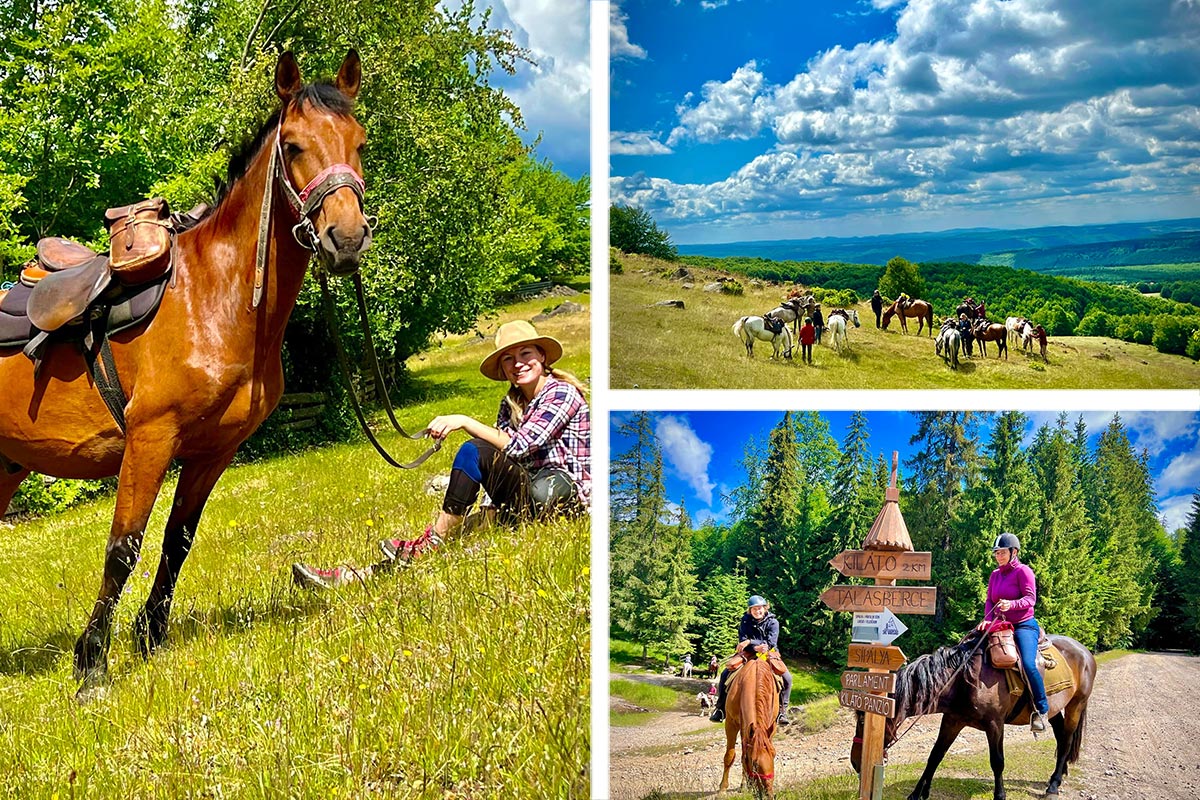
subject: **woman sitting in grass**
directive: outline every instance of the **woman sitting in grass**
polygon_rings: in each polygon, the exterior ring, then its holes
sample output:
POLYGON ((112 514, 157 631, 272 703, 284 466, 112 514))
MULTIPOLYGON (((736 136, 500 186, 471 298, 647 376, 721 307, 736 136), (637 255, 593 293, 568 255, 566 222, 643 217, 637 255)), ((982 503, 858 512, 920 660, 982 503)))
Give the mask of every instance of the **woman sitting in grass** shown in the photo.
POLYGON ((441 441, 460 429, 472 437, 457 450, 441 510, 435 521, 413 540, 389 539, 380 544, 385 560, 372 567, 322 569, 294 563, 294 581, 307 588, 331 588, 395 563, 408 563, 432 551, 464 525, 482 487, 491 502, 470 520, 488 524, 538 516, 585 513, 590 503, 590 414, 581 381, 551 366, 564 354, 561 343, 551 337, 539 336, 533 325, 522 320, 501 325, 497 332, 495 350, 484 359, 479 369, 486 377, 511 384, 501 403, 495 427, 462 414, 438 416, 428 424, 429 436, 441 441))

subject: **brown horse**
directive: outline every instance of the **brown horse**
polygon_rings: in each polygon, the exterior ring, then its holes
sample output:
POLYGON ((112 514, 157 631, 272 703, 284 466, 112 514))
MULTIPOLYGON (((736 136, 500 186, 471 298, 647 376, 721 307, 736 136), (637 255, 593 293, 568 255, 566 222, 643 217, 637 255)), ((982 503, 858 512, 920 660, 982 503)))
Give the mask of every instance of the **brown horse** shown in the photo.
POLYGON ((65 343, 49 348, 39 377, 19 349, 0 351, 0 382, 5 398, 0 405, 0 507, 5 507, 30 470, 61 477, 92 478, 120 475, 99 593, 90 618, 75 647, 74 662, 82 701, 101 690, 105 682, 112 615, 139 552, 149 517, 169 465, 177 459, 182 467, 166 527, 161 559, 150 595, 136 620, 135 637, 145 655, 164 642, 176 580, 191 547, 206 500, 239 446, 275 408, 283 389, 281 349, 286 324, 298 297, 311 254, 298 241, 302 230, 321 267, 333 275, 353 274, 372 239, 362 207, 361 150, 366 134, 351 112, 361 81, 360 57, 352 49, 343 62, 334 84, 305 85, 292 53, 282 55, 275 66, 275 90, 283 105, 260 130, 247 152, 231 162, 229 180, 211 210, 196 225, 177 235, 173 281, 151 321, 112 338, 112 352, 127 398, 124 435, 91 384, 79 348, 65 343), (260 211, 265 218, 265 290, 255 303, 256 253, 260 231, 260 211), (300 212, 293 212, 295 187, 304 187, 300 212), (264 208, 267 188, 274 189, 270 208, 264 208))
MULTIPOLYGON (((896 715, 885 723, 885 749, 896 741, 898 728, 907 718, 942 713, 941 727, 923 773, 910 794, 908 800, 927 800, 931 782, 938 765, 962 729, 969 726, 983 731, 987 736, 994 779, 994 800, 1004 800, 1003 772, 1004 766, 1003 742, 1005 725, 1028 725, 1030 716, 1029 691, 1016 696, 1008 691, 1005 675, 986 662, 976 645, 984 634, 973 630, 959 643, 920 657, 901 668, 896 677, 896 715)), ((1066 636, 1049 636, 1072 670, 1073 686, 1048 696, 1050 706, 1049 721, 1056 739, 1056 764, 1045 793, 1057 797, 1068 764, 1077 762, 1086 723, 1088 701, 1097 671, 1094 657, 1082 644, 1066 636)), ((863 715, 860 711, 855 742, 851 751, 851 762, 857 772, 861 765, 863 715)))
POLYGON ((774 674, 766 661, 759 659, 749 652, 747 662, 729 678, 725 725, 727 744, 724 760, 724 770, 720 788, 721 793, 728 789, 730 769, 734 760, 735 744, 740 734, 744 778, 748 778, 752 790, 757 797, 773 798, 774 760, 775 750, 772 740, 775 731, 779 709, 779 693, 774 674))
MULTIPOLYGON (((915 299, 908 302, 903 313, 899 315, 901 327, 904 333, 908 334, 907 318, 919 318, 918 336, 927 324, 929 331, 928 335, 931 336, 934 325, 933 318, 933 311, 931 303, 923 300, 915 299)), ((885 331, 892 317, 898 315, 898 301, 894 301, 883 313, 882 326, 885 331)))
POLYGON ((973 331, 975 339, 979 342, 982 355, 986 358, 986 343, 990 341, 997 343, 997 359, 1002 352, 1006 361, 1008 354, 1008 339, 1006 326, 999 323, 989 323, 985 321, 979 321, 973 331))

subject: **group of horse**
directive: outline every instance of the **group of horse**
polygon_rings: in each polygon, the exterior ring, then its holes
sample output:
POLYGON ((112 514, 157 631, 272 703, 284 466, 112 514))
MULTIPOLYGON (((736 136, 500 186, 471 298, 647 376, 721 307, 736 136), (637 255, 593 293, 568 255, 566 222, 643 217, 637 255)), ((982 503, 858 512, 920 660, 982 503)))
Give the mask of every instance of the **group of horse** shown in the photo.
MULTIPOLYGON (((738 319, 733 326, 733 332, 743 344, 749 357, 753 357, 753 348, 756 341, 770 342, 773 349, 772 358, 778 358, 782 352, 784 359, 792 359, 793 342, 798 338, 801 321, 819 309, 819 304, 811 294, 805 295, 792 294, 773 309, 760 316, 745 316, 738 319)), ((825 323, 825 328, 830 338, 829 344, 840 356, 848 346, 848 328, 851 323, 856 327, 861 327, 858 311, 853 309, 836 308, 830 311, 825 323)))
MULTIPOLYGON (((958 735, 966 726, 983 731, 987 738, 994 783, 992 800, 1005 800, 1003 745, 1006 725, 1029 725, 1031 708, 1028 691, 1011 691, 1004 671, 994 668, 985 656, 988 633, 973 630, 956 645, 940 648, 901 667, 894 680, 895 715, 885 721, 884 754, 924 715, 941 714, 940 729, 923 771, 907 800, 928 800, 934 773, 958 735)), ((737 741, 740 737, 743 778, 757 798, 774 798, 775 747, 773 741, 778 711, 778 692, 774 676, 767 662, 751 657, 731 678, 728 688, 725 725, 726 745, 720 791, 727 791, 737 741)), ((1090 651, 1075 639, 1052 634, 1048 638, 1065 660, 1072 677, 1071 685, 1048 695, 1050 707, 1048 719, 1056 741, 1055 766, 1044 791, 1047 797, 1058 797, 1069 764, 1078 761, 1087 718, 1087 707, 1096 674, 1096 662, 1090 651)), ((850 754, 851 763, 856 772, 861 771, 865 713, 860 711, 850 754)))
POLYGON ((986 357, 986 344, 991 341, 997 345, 996 357, 1003 355, 1007 361, 1009 341, 1019 343, 1024 350, 1031 352, 1034 343, 1038 343, 1042 360, 1047 363, 1047 334, 1043 326, 1037 325, 1022 317, 1008 317, 1003 324, 968 315, 975 309, 964 302, 956 311, 956 318, 948 318, 943 322, 935 343, 935 352, 953 369, 958 369, 960 352, 969 357, 973 356, 973 344, 978 342, 982 355, 986 357))

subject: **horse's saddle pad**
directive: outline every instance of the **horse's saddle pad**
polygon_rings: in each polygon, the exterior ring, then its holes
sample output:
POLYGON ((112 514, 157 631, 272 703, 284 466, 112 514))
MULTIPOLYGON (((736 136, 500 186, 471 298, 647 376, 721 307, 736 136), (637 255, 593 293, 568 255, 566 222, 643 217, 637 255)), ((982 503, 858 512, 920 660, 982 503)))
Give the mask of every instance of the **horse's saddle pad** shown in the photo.
MULTIPOLYGON (((1039 648, 1039 667, 1043 667, 1042 672, 1047 696, 1073 687, 1073 676, 1071 668, 1059 650, 1053 644, 1049 644, 1039 648), (1046 667, 1049 663, 1053 665, 1046 667)), ((1010 669, 1005 671, 1009 692, 1015 695, 1021 695, 1025 690, 1025 681, 1019 669, 1010 669)))
MULTIPOLYGON (((112 307, 108 317, 107 331, 113 334, 134 326, 148 319, 158 307, 162 299, 167 282, 165 275, 162 279, 148 285, 130 288, 122 288, 111 299, 112 307)), ((23 347, 38 334, 40 330, 29 320, 27 304, 32 288, 19 283, 0 297, 0 348, 23 347)), ((55 333, 53 340, 78 338, 84 334, 81 325, 68 325, 55 333)))

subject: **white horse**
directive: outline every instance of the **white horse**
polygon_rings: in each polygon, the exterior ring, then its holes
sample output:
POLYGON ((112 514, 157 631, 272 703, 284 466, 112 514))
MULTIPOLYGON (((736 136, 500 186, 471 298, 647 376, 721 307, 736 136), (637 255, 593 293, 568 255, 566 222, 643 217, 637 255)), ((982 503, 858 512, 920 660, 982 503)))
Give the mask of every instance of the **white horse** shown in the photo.
POLYGON ((1022 350, 1031 351, 1035 336, 1034 327, 1030 321, 1025 320, 1019 331, 1022 350))
POLYGON ((1022 317, 1007 317, 1005 321, 1005 326, 1007 333, 1010 342, 1015 342, 1020 338, 1022 327, 1028 322, 1022 317))
POLYGON ((962 342, 962 337, 960 332, 952 322, 943 326, 938 336, 935 340, 935 353, 943 358, 953 369, 957 369, 959 362, 958 357, 962 342))
POLYGON ((786 324, 791 323, 794 332, 798 332, 799 322, 803 316, 806 308, 800 297, 786 299, 778 306, 766 313, 764 317, 779 320, 786 324))
POLYGON ((852 319, 856 327, 861 327, 857 310, 836 309, 830 312, 827 324, 831 337, 831 346, 835 348, 840 356, 843 346, 848 347, 847 320, 852 319))
POLYGON ((792 341, 791 334, 786 324, 782 328, 780 333, 775 333, 766 328, 763 317, 757 316, 747 316, 739 319, 734 325, 732 329, 745 346, 748 357, 753 357, 753 347, 755 340, 768 341, 772 343, 773 349, 773 357, 778 357, 780 353, 780 339, 784 340, 783 354, 786 359, 792 359, 792 341))

